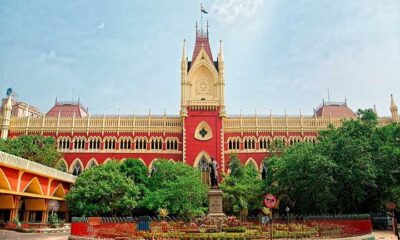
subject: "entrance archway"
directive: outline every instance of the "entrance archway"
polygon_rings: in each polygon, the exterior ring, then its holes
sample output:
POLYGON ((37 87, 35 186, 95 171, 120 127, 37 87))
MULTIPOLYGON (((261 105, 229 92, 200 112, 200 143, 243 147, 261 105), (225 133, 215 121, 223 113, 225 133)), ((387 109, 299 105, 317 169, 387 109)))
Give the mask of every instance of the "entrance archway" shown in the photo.
POLYGON ((205 151, 201 151, 196 158, 195 162, 194 163, 194 167, 196 167, 200 170, 201 174, 201 179, 202 183, 207 184, 205 185, 210 185, 210 163, 211 159, 210 155, 206 152, 205 151))

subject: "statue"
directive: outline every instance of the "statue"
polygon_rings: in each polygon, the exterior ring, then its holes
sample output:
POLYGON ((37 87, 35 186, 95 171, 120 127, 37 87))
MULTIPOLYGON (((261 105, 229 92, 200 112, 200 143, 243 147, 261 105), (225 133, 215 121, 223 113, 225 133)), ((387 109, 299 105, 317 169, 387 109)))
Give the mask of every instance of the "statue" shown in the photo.
POLYGON ((218 172, 217 170, 219 166, 218 165, 218 164, 213 157, 211 157, 211 161, 209 165, 210 167, 210 172, 211 188, 218 188, 218 172))

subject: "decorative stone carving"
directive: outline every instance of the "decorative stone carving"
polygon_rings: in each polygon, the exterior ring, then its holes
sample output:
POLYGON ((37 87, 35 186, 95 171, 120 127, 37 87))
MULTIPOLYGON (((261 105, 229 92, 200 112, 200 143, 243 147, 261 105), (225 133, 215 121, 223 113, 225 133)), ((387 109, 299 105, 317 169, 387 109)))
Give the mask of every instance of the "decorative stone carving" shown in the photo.
POLYGON ((199 140, 204 141, 211 139, 213 136, 212 130, 208 123, 205 121, 201 121, 196 128, 195 132, 195 136, 194 137, 199 140))

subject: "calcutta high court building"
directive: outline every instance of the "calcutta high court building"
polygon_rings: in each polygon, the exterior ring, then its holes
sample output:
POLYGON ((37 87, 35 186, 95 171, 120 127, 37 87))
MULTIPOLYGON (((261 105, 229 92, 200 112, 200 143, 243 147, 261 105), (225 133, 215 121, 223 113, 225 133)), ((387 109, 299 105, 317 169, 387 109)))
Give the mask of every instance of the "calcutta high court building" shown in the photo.
MULTIPOLYGON (((355 118, 356 114, 348 107, 346 102, 324 102, 315 110, 313 115, 307 116, 300 114, 293 116, 289 115, 277 116, 271 114, 261 115, 228 115, 225 106, 225 87, 226 83, 222 42, 216 55, 210 49, 208 26, 205 30, 196 28, 195 45, 190 59, 187 55, 185 41, 183 45, 181 64, 181 79, 180 83, 181 93, 180 111, 178 115, 155 114, 131 115, 93 115, 79 102, 61 102, 56 100, 55 104, 45 115, 36 108, 15 98, 12 93, 3 99, 0 119, 1 127, 1 137, 5 139, 30 134, 35 134, 52 137, 56 140, 58 149, 64 156, 58 161, 57 168, 76 175, 89 168, 112 160, 123 161, 128 158, 139 158, 150 170, 157 159, 166 159, 176 162, 182 162, 191 166, 202 168, 207 166, 212 157, 218 162, 220 172, 227 173, 230 155, 235 153, 244 164, 254 164, 260 171, 263 159, 268 158, 274 152, 273 143, 280 143, 284 146, 290 146, 300 142, 315 143, 319 131, 327 128, 330 124, 338 126, 343 119, 355 118)), ((399 120, 397 107, 392 97, 390 106, 391 117, 379 117, 379 124, 384 125, 399 120)))

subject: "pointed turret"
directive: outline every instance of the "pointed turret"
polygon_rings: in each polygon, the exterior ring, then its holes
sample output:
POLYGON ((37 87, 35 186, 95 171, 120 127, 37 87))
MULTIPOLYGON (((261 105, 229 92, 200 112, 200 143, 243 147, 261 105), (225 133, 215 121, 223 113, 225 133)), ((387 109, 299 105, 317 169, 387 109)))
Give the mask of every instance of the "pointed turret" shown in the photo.
POLYGON ((397 106, 395 102, 392 93, 391 96, 391 103, 390 108, 392 119, 393 122, 397 122, 399 121, 398 110, 397 106))
POLYGON ((181 68, 182 74, 187 73, 187 65, 186 48, 186 41, 184 38, 183 43, 182 55, 181 62, 181 68))
POLYGON ((224 60, 223 51, 222 40, 220 40, 220 43, 218 57, 218 75, 220 87, 220 96, 221 100, 220 105, 221 103, 220 114, 219 112, 220 117, 225 117, 226 115, 226 113, 224 101, 225 84, 224 73, 224 60))
POLYGON ((195 45, 192 57, 192 63, 194 63, 194 62, 202 48, 204 48, 204 49, 211 61, 213 61, 212 53, 211 50, 209 42, 208 26, 208 22, 207 25, 207 29, 205 33, 203 30, 203 29, 198 30, 197 23, 196 22, 196 38, 195 45))
POLYGON ((3 139, 7 139, 8 135, 9 127, 11 118, 12 108, 12 103, 11 94, 10 94, 4 106, 3 107, 3 117, 1 129, 1 138, 3 139))
POLYGON ((182 55, 181 64, 181 108, 180 115, 181 117, 185 117, 187 116, 187 112, 185 100, 186 99, 185 94, 185 87, 187 78, 188 66, 188 62, 186 54, 186 41, 184 38, 183 43, 182 55))

